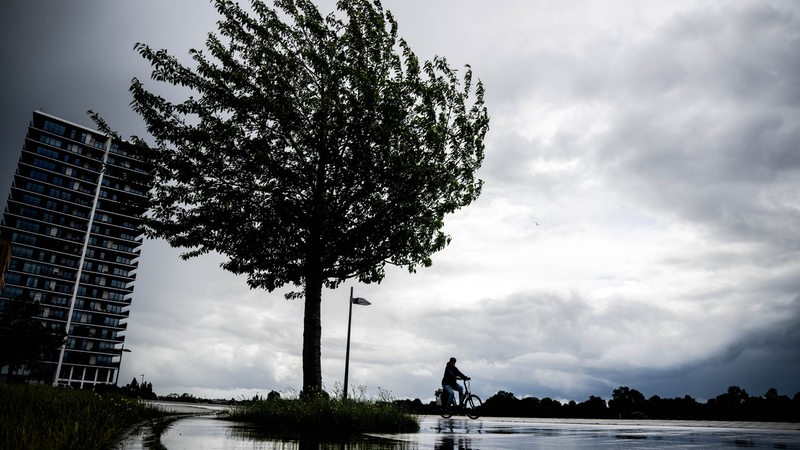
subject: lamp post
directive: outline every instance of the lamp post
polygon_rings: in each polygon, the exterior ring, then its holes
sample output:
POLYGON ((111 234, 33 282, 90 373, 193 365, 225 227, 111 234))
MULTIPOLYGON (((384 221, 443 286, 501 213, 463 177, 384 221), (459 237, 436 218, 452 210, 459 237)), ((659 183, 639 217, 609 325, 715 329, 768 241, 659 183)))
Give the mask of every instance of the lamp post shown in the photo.
POLYGON ((131 352, 132 350, 124 348, 124 344, 123 344, 120 350, 120 358, 119 365, 116 372, 116 377, 114 385, 117 386, 118 384, 119 375, 121 371, 121 363, 123 355, 126 352, 131 352))
POLYGON ((347 400, 348 384, 349 363, 350 345, 351 326, 352 318, 352 305, 355 304, 366 306, 370 305, 371 303, 365 299, 360 297, 353 298, 353 287, 351 287, 349 301, 349 311, 347 335, 346 354, 345 367, 344 382, 343 399, 347 400))

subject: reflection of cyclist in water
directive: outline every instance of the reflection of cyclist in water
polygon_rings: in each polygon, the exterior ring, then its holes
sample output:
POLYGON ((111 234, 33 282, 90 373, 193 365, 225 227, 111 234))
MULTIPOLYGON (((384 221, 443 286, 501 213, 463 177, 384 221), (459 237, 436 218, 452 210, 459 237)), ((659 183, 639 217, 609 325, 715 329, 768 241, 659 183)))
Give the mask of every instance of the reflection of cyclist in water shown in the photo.
POLYGON ((457 359, 452 356, 446 365, 442 381, 442 386, 446 393, 445 402, 445 409, 449 409, 452 400, 454 396, 454 390, 459 391, 459 400, 458 405, 461 405, 463 401, 464 388, 456 381, 460 379, 466 380, 470 379, 455 366, 457 359))
POLYGON ((471 439, 467 437, 459 437, 456 439, 450 436, 446 436, 436 441, 434 445, 434 450, 473 450, 471 439))

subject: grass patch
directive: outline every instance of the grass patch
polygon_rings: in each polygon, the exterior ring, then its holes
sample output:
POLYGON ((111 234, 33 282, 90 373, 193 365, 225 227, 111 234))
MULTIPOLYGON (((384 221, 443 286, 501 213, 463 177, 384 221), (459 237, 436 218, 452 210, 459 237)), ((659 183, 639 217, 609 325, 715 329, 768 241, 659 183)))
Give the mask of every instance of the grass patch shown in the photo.
POLYGON ((39 385, 12 385, 0 384, 0 448, 25 450, 30 449, 105 449, 114 444, 130 426, 143 420, 163 416, 163 412, 156 408, 116 394, 99 395, 93 392, 39 385))
POLYGON ((419 430, 419 422, 416 416, 407 413, 396 405, 386 401, 344 400, 322 396, 317 396, 312 398, 292 399, 272 398, 265 400, 258 400, 234 407, 228 413, 221 416, 222 419, 251 424, 260 431, 269 434, 283 436, 352 436, 367 432, 415 432, 419 430))

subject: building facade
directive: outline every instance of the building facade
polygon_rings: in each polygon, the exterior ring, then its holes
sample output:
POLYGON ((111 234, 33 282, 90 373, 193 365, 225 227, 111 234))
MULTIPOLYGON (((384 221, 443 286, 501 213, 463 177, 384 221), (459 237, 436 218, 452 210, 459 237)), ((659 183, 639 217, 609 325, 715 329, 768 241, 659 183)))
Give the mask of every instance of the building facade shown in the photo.
MULTIPOLYGON (((117 384, 139 254, 143 238, 140 225, 148 179, 145 166, 133 156, 126 144, 94 130, 36 111, 29 126, 0 228, 0 238, 9 242, 11 253, 0 298, 0 308, 12 301, 38 302, 40 320, 51 329, 67 334, 64 345, 47 354, 34 366, 4 375, 32 382, 86 388, 101 384, 117 384)), ((0 345, 14 345, 3 341, 0 345)))

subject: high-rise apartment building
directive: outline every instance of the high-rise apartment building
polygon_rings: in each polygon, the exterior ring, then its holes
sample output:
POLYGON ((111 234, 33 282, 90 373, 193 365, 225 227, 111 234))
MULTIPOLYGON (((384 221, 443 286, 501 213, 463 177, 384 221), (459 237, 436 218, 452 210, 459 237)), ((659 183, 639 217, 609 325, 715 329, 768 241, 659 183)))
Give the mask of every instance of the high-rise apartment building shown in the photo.
MULTIPOLYGON (((10 242, 11 254, 0 299, 0 308, 14 300, 40 303, 40 320, 53 329, 65 332, 67 336, 64 346, 55 349, 35 366, 10 375, 33 382, 86 387, 117 382, 140 248, 142 241, 140 222, 146 190, 147 174, 144 165, 129 153, 126 144, 94 130, 36 111, 29 126, 0 228, 0 238, 10 242)), ((12 341, 0 345, 15 345, 12 341)))

